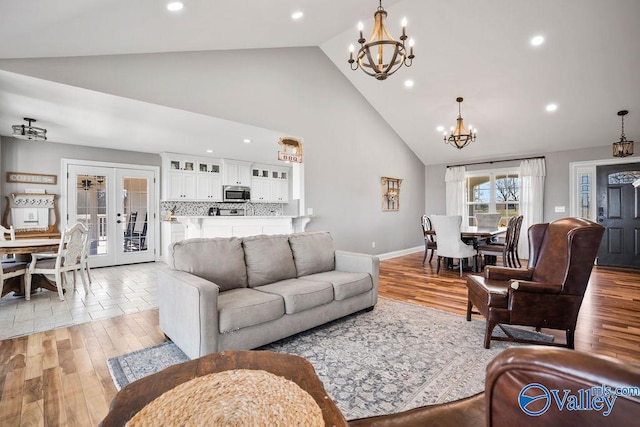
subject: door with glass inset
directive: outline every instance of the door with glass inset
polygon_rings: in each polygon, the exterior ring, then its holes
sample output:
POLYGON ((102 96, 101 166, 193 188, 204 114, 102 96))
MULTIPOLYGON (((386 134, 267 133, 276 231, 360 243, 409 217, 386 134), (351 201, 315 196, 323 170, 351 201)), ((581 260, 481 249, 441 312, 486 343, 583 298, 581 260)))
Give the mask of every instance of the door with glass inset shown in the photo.
POLYGON ((636 187, 632 184, 640 178, 640 163, 597 166, 597 221, 606 228, 598 253, 598 265, 618 267, 640 268, 640 187, 636 187))
POLYGON ((91 266, 100 266, 119 265, 155 260, 155 232, 154 221, 156 217, 154 180, 155 172, 151 170, 69 164, 67 168, 67 201, 68 223, 82 222, 89 228, 90 244, 89 250, 91 266))

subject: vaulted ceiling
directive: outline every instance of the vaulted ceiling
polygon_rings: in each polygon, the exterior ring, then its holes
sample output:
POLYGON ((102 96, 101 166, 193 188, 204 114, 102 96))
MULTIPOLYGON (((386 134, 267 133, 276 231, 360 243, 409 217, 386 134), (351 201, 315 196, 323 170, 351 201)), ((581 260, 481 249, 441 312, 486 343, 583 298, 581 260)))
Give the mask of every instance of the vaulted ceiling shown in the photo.
MULTIPOLYGON (((536 1, 512 0, 387 0, 382 3, 388 13, 387 28, 396 39, 400 34, 400 20, 408 18, 407 34, 415 39, 415 59, 411 67, 402 69, 384 82, 349 69, 347 46, 357 40, 356 22, 362 21, 368 38, 378 2, 374 0, 324 1, 301 0, 239 1, 183 0, 185 8, 177 13, 167 12, 165 0, 21 0, 0 4, 0 70, 4 59, 103 55, 283 47, 318 46, 426 165, 608 145, 620 136, 620 121, 616 111, 628 109, 624 128, 629 139, 640 140, 640 29, 640 2, 636 0, 540 0, 536 1), (464 97, 461 111, 466 123, 478 128, 478 140, 461 151, 443 143, 439 125, 447 129, 456 123, 458 95, 464 97), (534 47, 529 42, 536 34, 544 36, 544 44, 534 47), (296 10, 305 14, 297 21, 290 18, 296 10), (547 104, 557 104, 556 112, 545 111, 547 104), (406 80, 412 80, 413 87, 405 87, 406 80)), ((149 105, 132 100, 0 71, 0 134, 9 135, 12 124, 20 124, 23 116, 50 117, 45 124, 53 141, 76 144, 91 140, 118 141, 117 129, 127 128, 129 135, 140 135, 136 145, 140 151, 162 152, 161 139, 193 130, 243 135, 242 125, 165 106, 149 105), (48 108, 53 97, 61 116, 82 107, 88 127, 59 126, 48 108)), ((269 136, 279 130, 261 129, 269 136)))

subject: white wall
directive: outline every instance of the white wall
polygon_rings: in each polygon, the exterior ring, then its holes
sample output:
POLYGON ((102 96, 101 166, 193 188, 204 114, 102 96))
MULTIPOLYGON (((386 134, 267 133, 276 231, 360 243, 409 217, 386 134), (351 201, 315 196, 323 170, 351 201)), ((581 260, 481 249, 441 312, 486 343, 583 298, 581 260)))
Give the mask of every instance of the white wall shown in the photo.
POLYGON ((306 206, 313 209, 315 217, 307 228, 311 230, 328 230, 333 234, 337 248, 372 253, 383 253, 422 245, 419 218, 424 208, 424 165, 362 96, 317 47, 298 48, 129 55, 0 61, 0 68, 6 70, 139 100, 191 111, 271 129, 280 129, 305 139, 305 190, 306 206), (403 178, 400 212, 382 212, 380 182, 382 176, 403 178))

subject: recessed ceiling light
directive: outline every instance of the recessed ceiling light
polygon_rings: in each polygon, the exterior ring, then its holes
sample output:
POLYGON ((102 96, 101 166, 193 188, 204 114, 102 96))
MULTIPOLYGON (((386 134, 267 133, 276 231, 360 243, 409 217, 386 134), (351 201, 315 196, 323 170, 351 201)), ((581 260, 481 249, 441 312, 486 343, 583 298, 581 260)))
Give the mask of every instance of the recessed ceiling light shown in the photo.
POLYGON ((301 19, 304 15, 302 11, 297 11, 293 13, 292 13, 291 17, 293 20, 297 20, 301 19))
POLYGON ((206 152, 209 153, 213 153, 213 150, 211 149, 207 149, 206 152))
POLYGON ((439 126, 436 128, 437 132, 443 132, 445 130, 444 126, 439 126))
POLYGON ((246 138, 242 140, 244 141, 242 142, 246 143, 250 143, 253 141, 250 139, 246 138))
POLYGON ((532 46, 539 46, 543 44, 544 42, 544 37, 540 35, 537 35, 532 38, 530 42, 532 46))
POLYGON ((558 107, 557 104, 553 103, 550 103, 545 107, 547 112, 552 112, 556 111, 558 107))
POLYGON ((176 12, 182 10, 184 6, 182 2, 178 1, 172 1, 167 4, 167 8, 169 11, 176 12))
POLYGON ((404 85, 405 87, 410 88, 414 86, 414 81, 412 80, 406 80, 404 83, 404 85))

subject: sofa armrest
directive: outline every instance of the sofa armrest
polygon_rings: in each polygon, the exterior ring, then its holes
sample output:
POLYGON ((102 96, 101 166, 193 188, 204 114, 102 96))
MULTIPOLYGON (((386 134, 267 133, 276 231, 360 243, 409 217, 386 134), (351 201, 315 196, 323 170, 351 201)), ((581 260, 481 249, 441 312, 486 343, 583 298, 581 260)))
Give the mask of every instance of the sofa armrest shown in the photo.
POLYGON ((219 336, 217 301, 220 290, 219 286, 212 282, 181 270, 160 269, 158 273, 158 291, 159 321, 161 330, 184 351, 186 355, 193 359, 214 352, 218 351, 218 334, 219 336))
POLYGON ((512 279, 521 280, 530 280, 533 274, 533 269, 520 269, 504 267, 494 266, 486 266, 485 269, 485 278, 489 279, 498 280, 508 280, 512 279))
POLYGON ((377 303, 377 299, 379 280, 379 258, 373 255, 336 250, 335 253, 335 269, 338 271, 367 273, 371 275, 373 286, 373 297, 372 306, 377 303))

